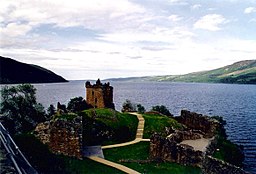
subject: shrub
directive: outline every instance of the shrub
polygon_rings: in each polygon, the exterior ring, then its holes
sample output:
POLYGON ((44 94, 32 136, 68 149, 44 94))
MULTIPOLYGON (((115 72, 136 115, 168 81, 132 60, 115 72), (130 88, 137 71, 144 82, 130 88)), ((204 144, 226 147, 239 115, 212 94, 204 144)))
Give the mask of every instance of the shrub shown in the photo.
POLYGON ((123 106, 122 111, 123 112, 136 112, 137 111, 136 108, 136 104, 132 103, 130 100, 126 99, 127 100, 123 103, 122 108, 123 106))
POLYGON ((158 106, 153 106, 152 109, 152 111, 156 111, 164 115, 169 116, 173 116, 169 111, 166 106, 162 105, 161 106, 157 105, 158 106))
POLYGON ((67 109, 72 112, 77 112, 82 111, 89 108, 88 104, 86 102, 83 97, 77 97, 70 99, 70 101, 68 103, 67 109))

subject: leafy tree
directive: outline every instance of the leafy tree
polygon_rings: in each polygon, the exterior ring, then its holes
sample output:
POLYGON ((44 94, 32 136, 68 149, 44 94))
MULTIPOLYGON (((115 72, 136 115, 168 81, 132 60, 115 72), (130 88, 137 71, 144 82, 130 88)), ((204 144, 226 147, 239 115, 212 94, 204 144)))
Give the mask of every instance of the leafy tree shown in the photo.
POLYGON ((167 108, 166 106, 162 105, 161 106, 157 105, 158 106, 153 106, 151 110, 154 111, 156 111, 164 115, 169 116, 173 116, 167 108))
POLYGON ((146 111, 144 107, 145 106, 143 106, 140 104, 138 104, 137 107, 138 113, 142 113, 141 114, 145 112, 146 111))
POLYGON ((78 112, 89 108, 88 104, 86 102, 83 97, 77 97, 70 99, 70 100, 68 104, 67 109, 72 112, 78 112))
POLYGON ((12 133, 21 133, 33 130, 38 123, 45 121, 45 113, 44 108, 41 103, 37 103, 35 93, 36 95, 36 89, 33 85, 29 84, 21 84, 23 85, 13 86, 5 86, 1 91, 1 98, 0 113, 2 114, 1 119, 2 119, 4 124, 8 130, 12 133))
POLYGON ((56 107, 55 109, 54 105, 51 104, 48 108, 47 111, 48 118, 49 118, 55 114, 56 114, 56 107))
POLYGON ((129 100, 127 98, 126 101, 123 103, 122 108, 123 106, 122 111, 123 112, 131 112, 136 111, 136 105, 129 100))

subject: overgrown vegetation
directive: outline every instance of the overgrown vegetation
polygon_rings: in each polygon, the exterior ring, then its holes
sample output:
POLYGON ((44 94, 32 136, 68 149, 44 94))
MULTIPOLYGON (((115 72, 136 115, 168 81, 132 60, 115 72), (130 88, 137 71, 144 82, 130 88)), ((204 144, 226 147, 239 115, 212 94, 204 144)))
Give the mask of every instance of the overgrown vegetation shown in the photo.
POLYGON ((222 160, 235 165, 238 166, 242 167, 243 166, 244 156, 242 150, 242 148, 223 137, 219 137, 217 147, 219 150, 214 153, 213 156, 214 157, 222 160))
POLYGON ((89 110, 81 111, 83 112, 79 113, 83 118, 83 132, 84 140, 86 140, 84 143, 88 145, 95 145, 102 144, 117 143, 129 141, 135 139, 136 132, 138 123, 137 117, 133 115, 131 115, 127 113, 121 113, 111 109, 90 109, 89 110))
POLYGON ((23 134, 15 137, 15 141, 21 150, 27 158, 33 167, 40 173, 62 173, 66 174, 77 173, 90 174, 97 173, 95 174, 108 173, 112 173, 117 174, 122 173, 124 173, 120 171, 102 164, 86 159, 80 160, 68 157, 61 155, 56 155, 51 153, 46 145, 43 144, 32 135, 30 134, 23 134))
POLYGON ((155 106, 153 106, 151 110, 154 111, 155 111, 167 116, 173 116, 167 108, 166 106, 162 105, 161 106, 157 105, 155 106))
POLYGON ((162 115, 150 114, 143 114, 144 120, 145 118, 144 134, 143 138, 150 138, 152 134, 153 134, 156 132, 166 137, 169 130, 167 130, 173 128, 176 129, 181 129, 183 128, 182 124, 179 123, 174 119, 167 116, 162 115))
POLYGON ((70 101, 69 101, 67 106, 67 110, 71 112, 79 112, 89 108, 88 104, 86 102, 83 97, 77 97, 70 99, 70 101))
POLYGON ((33 85, 29 84, 21 84, 23 85, 13 86, 5 86, 1 91, 1 96, 0 113, 4 116, 0 117, 3 122, 4 125, 10 133, 14 134, 27 132, 33 130, 37 124, 46 120, 46 115, 44 109, 42 105, 36 101, 36 89, 33 85))
POLYGON ((105 149, 104 151, 104 155, 106 159, 119 163, 135 170, 141 173, 153 173, 161 173, 185 174, 189 173, 194 174, 198 174, 202 172, 199 168, 187 166, 183 166, 175 163, 170 163, 160 162, 162 163, 155 162, 148 160, 149 158, 149 142, 141 142, 136 144, 118 148, 109 149, 105 149), (130 162, 126 162, 123 160, 130 160, 130 162))
POLYGON ((239 146, 233 143, 229 140, 227 138, 226 132, 224 126, 226 123, 226 121, 222 118, 224 117, 216 116, 211 117, 219 121, 220 125, 221 125, 217 131, 217 138, 218 136, 217 143, 217 147, 215 148, 219 149, 213 154, 213 157, 217 158, 232 164, 242 167, 244 159, 243 148, 242 146, 239 146))
POLYGON ((137 111, 136 104, 131 102, 130 100, 126 99, 127 100, 123 103, 122 108, 122 112, 136 112, 137 111))

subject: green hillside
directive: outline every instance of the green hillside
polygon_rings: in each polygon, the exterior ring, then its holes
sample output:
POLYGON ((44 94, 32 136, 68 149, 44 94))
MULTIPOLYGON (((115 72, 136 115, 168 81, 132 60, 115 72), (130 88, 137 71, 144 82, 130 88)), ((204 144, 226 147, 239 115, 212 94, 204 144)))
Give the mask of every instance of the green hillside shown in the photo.
POLYGON ((235 62, 237 63, 220 68, 208 71, 206 71, 191 73, 183 75, 177 75, 155 76, 141 77, 118 79, 113 79, 111 80, 126 81, 161 81, 182 82, 196 82, 217 83, 226 83, 247 84, 256 84, 256 60, 244 60, 246 61, 235 62))

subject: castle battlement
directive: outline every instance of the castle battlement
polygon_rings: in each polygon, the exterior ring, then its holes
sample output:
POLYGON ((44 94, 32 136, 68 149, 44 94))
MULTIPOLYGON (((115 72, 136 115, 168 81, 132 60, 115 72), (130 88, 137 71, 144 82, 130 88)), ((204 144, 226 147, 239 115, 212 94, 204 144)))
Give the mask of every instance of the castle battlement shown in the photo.
POLYGON ((88 104, 95 108, 110 108, 114 109, 113 96, 113 87, 109 85, 111 84, 109 82, 107 83, 102 84, 99 78, 96 82, 96 84, 91 84, 88 80, 85 84, 86 90, 86 100, 88 104))

